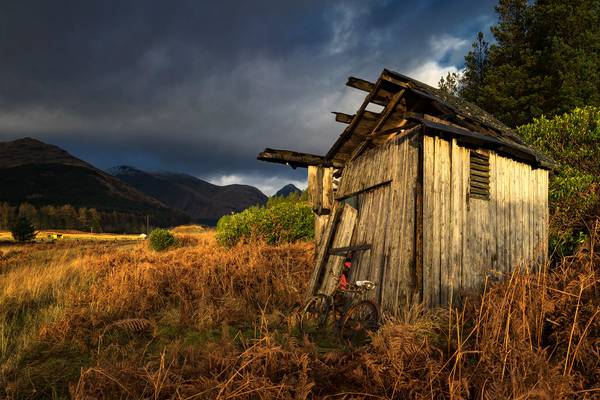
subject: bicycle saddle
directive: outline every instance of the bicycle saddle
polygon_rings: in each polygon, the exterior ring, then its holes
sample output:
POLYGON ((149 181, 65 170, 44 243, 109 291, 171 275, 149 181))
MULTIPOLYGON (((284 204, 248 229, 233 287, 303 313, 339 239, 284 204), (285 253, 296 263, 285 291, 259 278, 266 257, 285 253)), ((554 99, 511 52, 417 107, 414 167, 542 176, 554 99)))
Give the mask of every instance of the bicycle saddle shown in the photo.
POLYGON ((374 289, 376 287, 376 283, 366 280, 362 280, 360 281, 356 281, 355 284, 358 287, 362 287, 368 290, 374 289))

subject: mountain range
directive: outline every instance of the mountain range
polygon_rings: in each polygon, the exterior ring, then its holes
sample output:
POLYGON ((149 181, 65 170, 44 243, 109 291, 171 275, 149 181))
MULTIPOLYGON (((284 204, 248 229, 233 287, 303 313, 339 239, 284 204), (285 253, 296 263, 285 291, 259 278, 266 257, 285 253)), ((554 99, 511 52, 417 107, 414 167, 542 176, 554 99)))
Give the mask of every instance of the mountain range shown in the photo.
POLYGON ((215 185, 187 174, 168 172, 146 172, 130 166, 120 166, 109 169, 109 173, 137 189, 157 199, 167 205, 188 215, 196 221, 211 225, 216 223, 219 217, 232 212, 236 212, 257 204, 265 204, 268 198, 258 189, 252 186, 236 184, 221 186, 215 185))
MULTIPOLYGON (((212 225, 223 215, 242 210, 253 205, 266 203, 267 197, 258 189, 252 186, 238 184, 219 186, 186 174, 170 172, 148 172, 129 166, 117 166, 105 172, 57 147, 32 138, 25 138, 7 142, 0 143, 0 201, 15 205, 26 202, 36 206, 69 204, 75 207, 83 207, 141 215, 148 214, 164 224, 180 223, 184 219, 212 225)), ((281 189, 285 191, 293 190, 289 185, 281 189)))
POLYGON ((36 206, 70 204, 76 207, 84 207, 127 212, 170 212, 169 208, 162 203, 88 163, 73 156, 59 147, 47 144, 35 139, 26 138, 0 144, 0 200, 13 204, 27 202, 36 206))

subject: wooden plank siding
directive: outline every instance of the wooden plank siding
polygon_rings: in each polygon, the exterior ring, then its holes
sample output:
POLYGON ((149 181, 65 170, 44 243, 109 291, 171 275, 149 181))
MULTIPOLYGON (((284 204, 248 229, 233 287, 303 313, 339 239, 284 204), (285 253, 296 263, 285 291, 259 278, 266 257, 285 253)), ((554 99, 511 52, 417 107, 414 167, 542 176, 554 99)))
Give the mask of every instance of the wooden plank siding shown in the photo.
POLYGON ((308 166, 308 187, 307 185, 308 199, 309 202, 312 206, 313 210, 319 210, 322 206, 322 193, 323 189, 322 180, 322 168, 315 166, 308 166))
MULTIPOLYGON (((398 152, 400 147, 406 145, 417 136, 415 131, 412 135, 399 137, 383 145, 367 150, 354 160, 345 166, 340 184, 336 194, 336 199, 344 198, 384 183, 391 182, 398 174, 397 167, 397 162, 401 161, 395 153, 398 152)), ((411 167, 416 169, 416 164, 411 167)))
POLYGON ((334 198, 333 189, 333 168, 329 167, 323 167, 322 178, 322 187, 323 185, 322 194, 322 206, 324 210, 331 210, 333 207, 334 198))
POLYGON ((470 149, 457 145, 457 140, 425 135, 423 139, 423 301, 432 307, 454 301, 462 292, 473 290, 479 290, 487 277, 498 278, 521 266, 535 266, 547 259, 548 205, 548 171, 543 169, 532 169, 529 165, 498 155, 492 151, 476 150, 489 153, 490 171, 490 199, 469 197, 470 149))
POLYGON ((308 184, 307 189, 309 202, 317 215, 328 215, 331 211, 333 207, 333 167, 312 166, 308 166, 308 184))
MULTIPOLYGON (((322 282, 314 275, 311 281, 317 284, 311 292, 331 293, 335 288, 343 257, 326 255, 329 248, 370 245, 354 252, 351 280, 371 280, 378 283, 378 288, 368 294, 386 313, 395 314, 414 303, 422 301, 430 306, 454 303, 467 291, 479 291, 486 278, 497 279, 521 266, 538 265, 547 259, 548 205, 548 170, 533 169, 528 165, 483 149, 472 149, 489 158, 489 199, 470 196, 470 149, 459 144, 457 140, 427 135, 396 138, 381 146, 369 149, 345 166, 332 208, 332 215, 320 221, 321 240, 317 252, 322 271, 322 282)), ((312 181, 327 172, 314 169, 312 181)), ((323 190, 315 189, 316 197, 324 203, 323 190)))
MULTIPOLYGON (((358 214, 349 246, 369 244, 372 248, 354 252, 350 280, 370 280, 377 283, 377 289, 368 293, 368 297, 377 302, 385 312, 396 313, 408 303, 412 302, 416 284, 414 252, 415 228, 415 196, 417 184, 417 170, 421 136, 414 135, 397 138, 384 145, 367 150, 344 168, 339 187, 336 194, 337 204, 343 204, 343 199, 357 196, 358 214)), ((335 288, 335 276, 328 274, 327 281, 315 291, 329 293, 335 288)), ((342 257, 330 257, 327 270, 335 273, 342 262, 342 257)), ((338 233, 332 241, 337 244, 338 233)), ((419 296, 414 299, 420 301, 419 296)))
POLYGON ((315 235, 314 241, 315 245, 315 249, 319 249, 321 247, 324 233, 328 223, 330 216, 328 215, 315 215, 315 231, 314 235, 315 235))

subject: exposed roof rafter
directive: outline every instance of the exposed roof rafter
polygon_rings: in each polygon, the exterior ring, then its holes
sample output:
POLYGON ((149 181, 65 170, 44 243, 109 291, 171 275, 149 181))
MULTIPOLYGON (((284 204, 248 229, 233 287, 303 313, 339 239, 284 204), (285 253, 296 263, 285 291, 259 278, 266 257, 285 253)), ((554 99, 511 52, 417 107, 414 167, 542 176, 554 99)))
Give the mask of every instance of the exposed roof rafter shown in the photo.
POLYGON ((367 92, 364 101, 354 115, 334 111, 336 121, 347 124, 344 130, 324 157, 293 152, 296 155, 285 154, 258 156, 266 161, 281 162, 296 166, 337 164, 341 167, 350 160, 359 156, 365 149, 374 144, 384 143, 392 137, 403 135, 407 130, 421 125, 429 127, 429 131, 433 132, 436 128, 443 127, 445 132, 459 136, 464 143, 474 143, 496 149, 533 165, 549 168, 553 161, 534 149, 525 145, 523 140, 516 133, 489 114, 473 104, 406 76, 386 69, 381 74, 375 83, 354 77, 348 79, 347 86, 367 92), (366 108, 371 104, 377 104, 385 107, 381 113, 370 112, 366 108))
POLYGON ((349 77, 347 82, 346 85, 353 88, 367 92, 371 92, 375 86, 375 84, 360 78, 353 77, 349 77))
MULTIPOLYGON (((336 123, 337 122, 348 124, 350 124, 355 116, 356 116, 356 114, 352 115, 340 112, 332 112, 335 116, 336 123)), ((380 115, 381 114, 373 112, 366 110, 365 110, 362 117, 368 120, 376 120, 380 115)))
POLYGON ((263 161, 284 164, 291 166, 293 168, 300 167, 319 166, 342 168, 344 164, 335 160, 329 160, 322 156, 313 154, 296 152, 294 151, 273 149, 267 148, 258 155, 257 159, 263 161))
POLYGON ((356 115, 352 115, 340 112, 332 112, 335 116, 336 123, 337 122, 343 123, 347 124, 350 124, 355 116, 356 115))
POLYGON ((378 121, 368 134, 365 139, 354 152, 350 158, 350 161, 353 160, 364 151, 373 135, 386 121, 388 117, 392 114, 396 107, 399 103, 405 91, 406 90, 402 90, 397 92, 388 103, 383 111, 380 116, 378 121))

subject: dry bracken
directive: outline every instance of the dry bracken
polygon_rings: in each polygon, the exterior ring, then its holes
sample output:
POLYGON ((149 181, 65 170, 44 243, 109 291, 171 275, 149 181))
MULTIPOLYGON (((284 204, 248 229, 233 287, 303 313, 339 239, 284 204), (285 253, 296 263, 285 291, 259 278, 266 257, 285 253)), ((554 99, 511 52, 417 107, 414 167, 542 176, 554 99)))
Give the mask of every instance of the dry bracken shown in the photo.
POLYGON ((23 272, 29 268, 31 284, 12 288, 0 302, 26 310, 29 314, 2 311, 4 349, 0 371, 0 398, 46 398, 56 393, 78 399, 150 398, 157 399, 313 399, 317 398, 498 399, 511 398, 534 399, 599 398, 600 366, 599 223, 586 252, 565 259, 558 265, 537 270, 520 269, 498 283, 488 283, 483 294, 465 299, 459 306, 428 310, 416 307, 386 321, 367 346, 347 350, 335 343, 316 343, 297 334, 295 311, 301 304, 313 260, 313 246, 306 243, 272 246, 257 242, 224 249, 215 244, 211 231, 187 237, 184 246, 164 253, 149 252, 142 244, 108 248, 101 246, 70 250, 59 257, 57 248, 43 256, 25 252, 14 255, 1 268, 0 285, 8 285, 3 277, 21 270, 19 278, 28 281, 23 272), (47 280, 39 277, 39 271, 46 271, 47 280), (45 260, 42 270, 35 266, 45 260), (26 324, 22 316, 31 315, 26 324))

